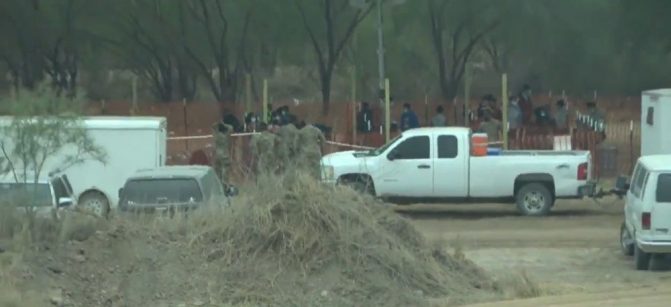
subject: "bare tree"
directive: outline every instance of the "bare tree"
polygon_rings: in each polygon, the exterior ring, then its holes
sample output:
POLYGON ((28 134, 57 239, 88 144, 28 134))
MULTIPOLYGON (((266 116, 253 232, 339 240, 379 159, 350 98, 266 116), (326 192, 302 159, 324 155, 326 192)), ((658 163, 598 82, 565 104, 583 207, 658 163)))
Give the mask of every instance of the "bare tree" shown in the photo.
POLYGON ((468 4, 459 3, 454 5, 468 5, 465 10, 457 10, 460 14, 447 15, 448 9, 455 10, 455 6, 448 6, 454 1, 444 0, 427 0, 427 8, 430 22, 431 36, 438 68, 440 88, 444 99, 450 101, 456 96, 458 88, 464 75, 466 65, 479 43, 484 39, 486 35, 497 27, 499 23, 498 19, 489 20, 481 16, 483 9, 479 8, 474 9, 468 4))
POLYGON ((307 10, 308 4, 300 0, 293 0, 300 14, 304 27, 307 32, 314 50, 317 60, 322 95, 323 109, 324 114, 328 113, 330 107, 331 91, 331 83, 334 71, 339 58, 349 40, 357 27, 365 17, 369 14, 374 6, 370 5, 363 9, 356 9, 351 7, 348 0, 309 0, 309 6, 314 6, 317 1, 319 13, 307 10), (314 15, 321 17, 318 21, 310 20, 309 16, 314 15), (318 22, 324 22, 323 26, 318 24, 318 22))

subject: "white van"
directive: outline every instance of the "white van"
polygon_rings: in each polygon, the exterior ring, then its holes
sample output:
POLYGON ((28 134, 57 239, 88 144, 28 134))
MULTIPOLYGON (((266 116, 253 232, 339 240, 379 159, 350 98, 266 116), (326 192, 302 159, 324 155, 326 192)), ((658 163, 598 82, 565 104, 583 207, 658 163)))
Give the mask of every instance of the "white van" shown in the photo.
POLYGON ((620 231, 620 240, 623 253, 629 256, 633 255, 635 260, 635 266, 637 270, 648 270, 652 256, 664 256, 671 253, 671 155, 651 155, 639 158, 633 173, 631 183, 624 185, 627 190, 625 205, 625 218, 620 231))
MULTIPOLYGON (((130 117, 95 116, 82 118, 84 127, 97 146, 101 147, 107 154, 106 164, 96 161, 86 161, 63 170, 60 170, 62 157, 67 152, 62 152, 47 160, 42 170, 43 174, 65 174, 70 181, 77 204, 93 211, 98 215, 105 216, 118 204, 118 191, 124 184, 127 178, 140 169, 159 167, 165 165, 166 156, 167 128, 167 120, 163 117, 130 117)), ((11 125, 13 117, 3 116, 0 120, 0 127, 7 127, 11 125)))

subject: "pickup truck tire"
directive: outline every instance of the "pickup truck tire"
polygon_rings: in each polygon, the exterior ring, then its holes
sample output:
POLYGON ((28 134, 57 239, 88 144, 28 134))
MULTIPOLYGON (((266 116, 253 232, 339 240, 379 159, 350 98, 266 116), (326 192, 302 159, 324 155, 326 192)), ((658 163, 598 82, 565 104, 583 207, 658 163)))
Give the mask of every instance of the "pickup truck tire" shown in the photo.
POLYGON ((538 183, 527 183, 520 188, 515 196, 517 208, 524 216, 543 216, 548 214, 554 202, 552 193, 550 191, 545 185, 538 183))
POLYGON ((650 266, 651 254, 647 253, 643 251, 635 244, 634 251, 634 258, 635 266, 636 270, 648 270, 650 266))
POLYGON ((623 222, 621 226, 620 233, 620 241, 621 249, 624 255, 627 256, 633 256, 634 254, 634 243, 633 238, 631 235, 624 222, 623 222))
POLYGON ((347 184, 354 190, 363 194, 373 195, 375 194, 373 185, 371 181, 366 179, 361 179, 347 184))

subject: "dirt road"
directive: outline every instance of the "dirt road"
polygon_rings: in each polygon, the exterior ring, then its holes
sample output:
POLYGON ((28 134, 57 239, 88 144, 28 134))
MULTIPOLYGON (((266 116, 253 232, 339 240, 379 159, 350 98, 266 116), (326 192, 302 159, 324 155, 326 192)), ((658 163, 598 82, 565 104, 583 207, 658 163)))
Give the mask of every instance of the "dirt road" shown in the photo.
POLYGON ((460 247, 466 256, 488 271, 504 284, 528 280, 534 289, 520 289, 519 293, 511 293, 510 297, 529 296, 552 296, 529 301, 499 302, 487 306, 593 306, 606 304, 610 306, 643 306, 667 306, 670 298, 668 291, 655 291, 655 289, 671 289, 671 272, 667 270, 669 263, 658 263, 656 272, 643 272, 634 270, 632 259, 621 255, 618 244, 619 227, 622 220, 622 202, 612 201, 599 205, 589 201, 558 202, 551 216, 540 218, 519 217, 513 206, 499 205, 444 205, 399 207, 428 238, 446 241, 447 245, 460 247), (646 305, 644 298, 651 301, 646 305))

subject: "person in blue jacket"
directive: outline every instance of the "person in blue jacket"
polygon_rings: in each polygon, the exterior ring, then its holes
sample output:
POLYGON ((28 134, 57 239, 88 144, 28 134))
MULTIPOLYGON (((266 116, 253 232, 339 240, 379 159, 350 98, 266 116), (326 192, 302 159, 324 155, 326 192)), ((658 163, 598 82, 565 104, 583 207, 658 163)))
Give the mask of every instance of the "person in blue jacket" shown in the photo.
POLYGON ((416 114, 411 108, 410 104, 405 103, 407 104, 404 104, 404 109, 400 121, 401 131, 405 131, 410 129, 417 128, 419 127, 419 123, 418 118, 416 114))

